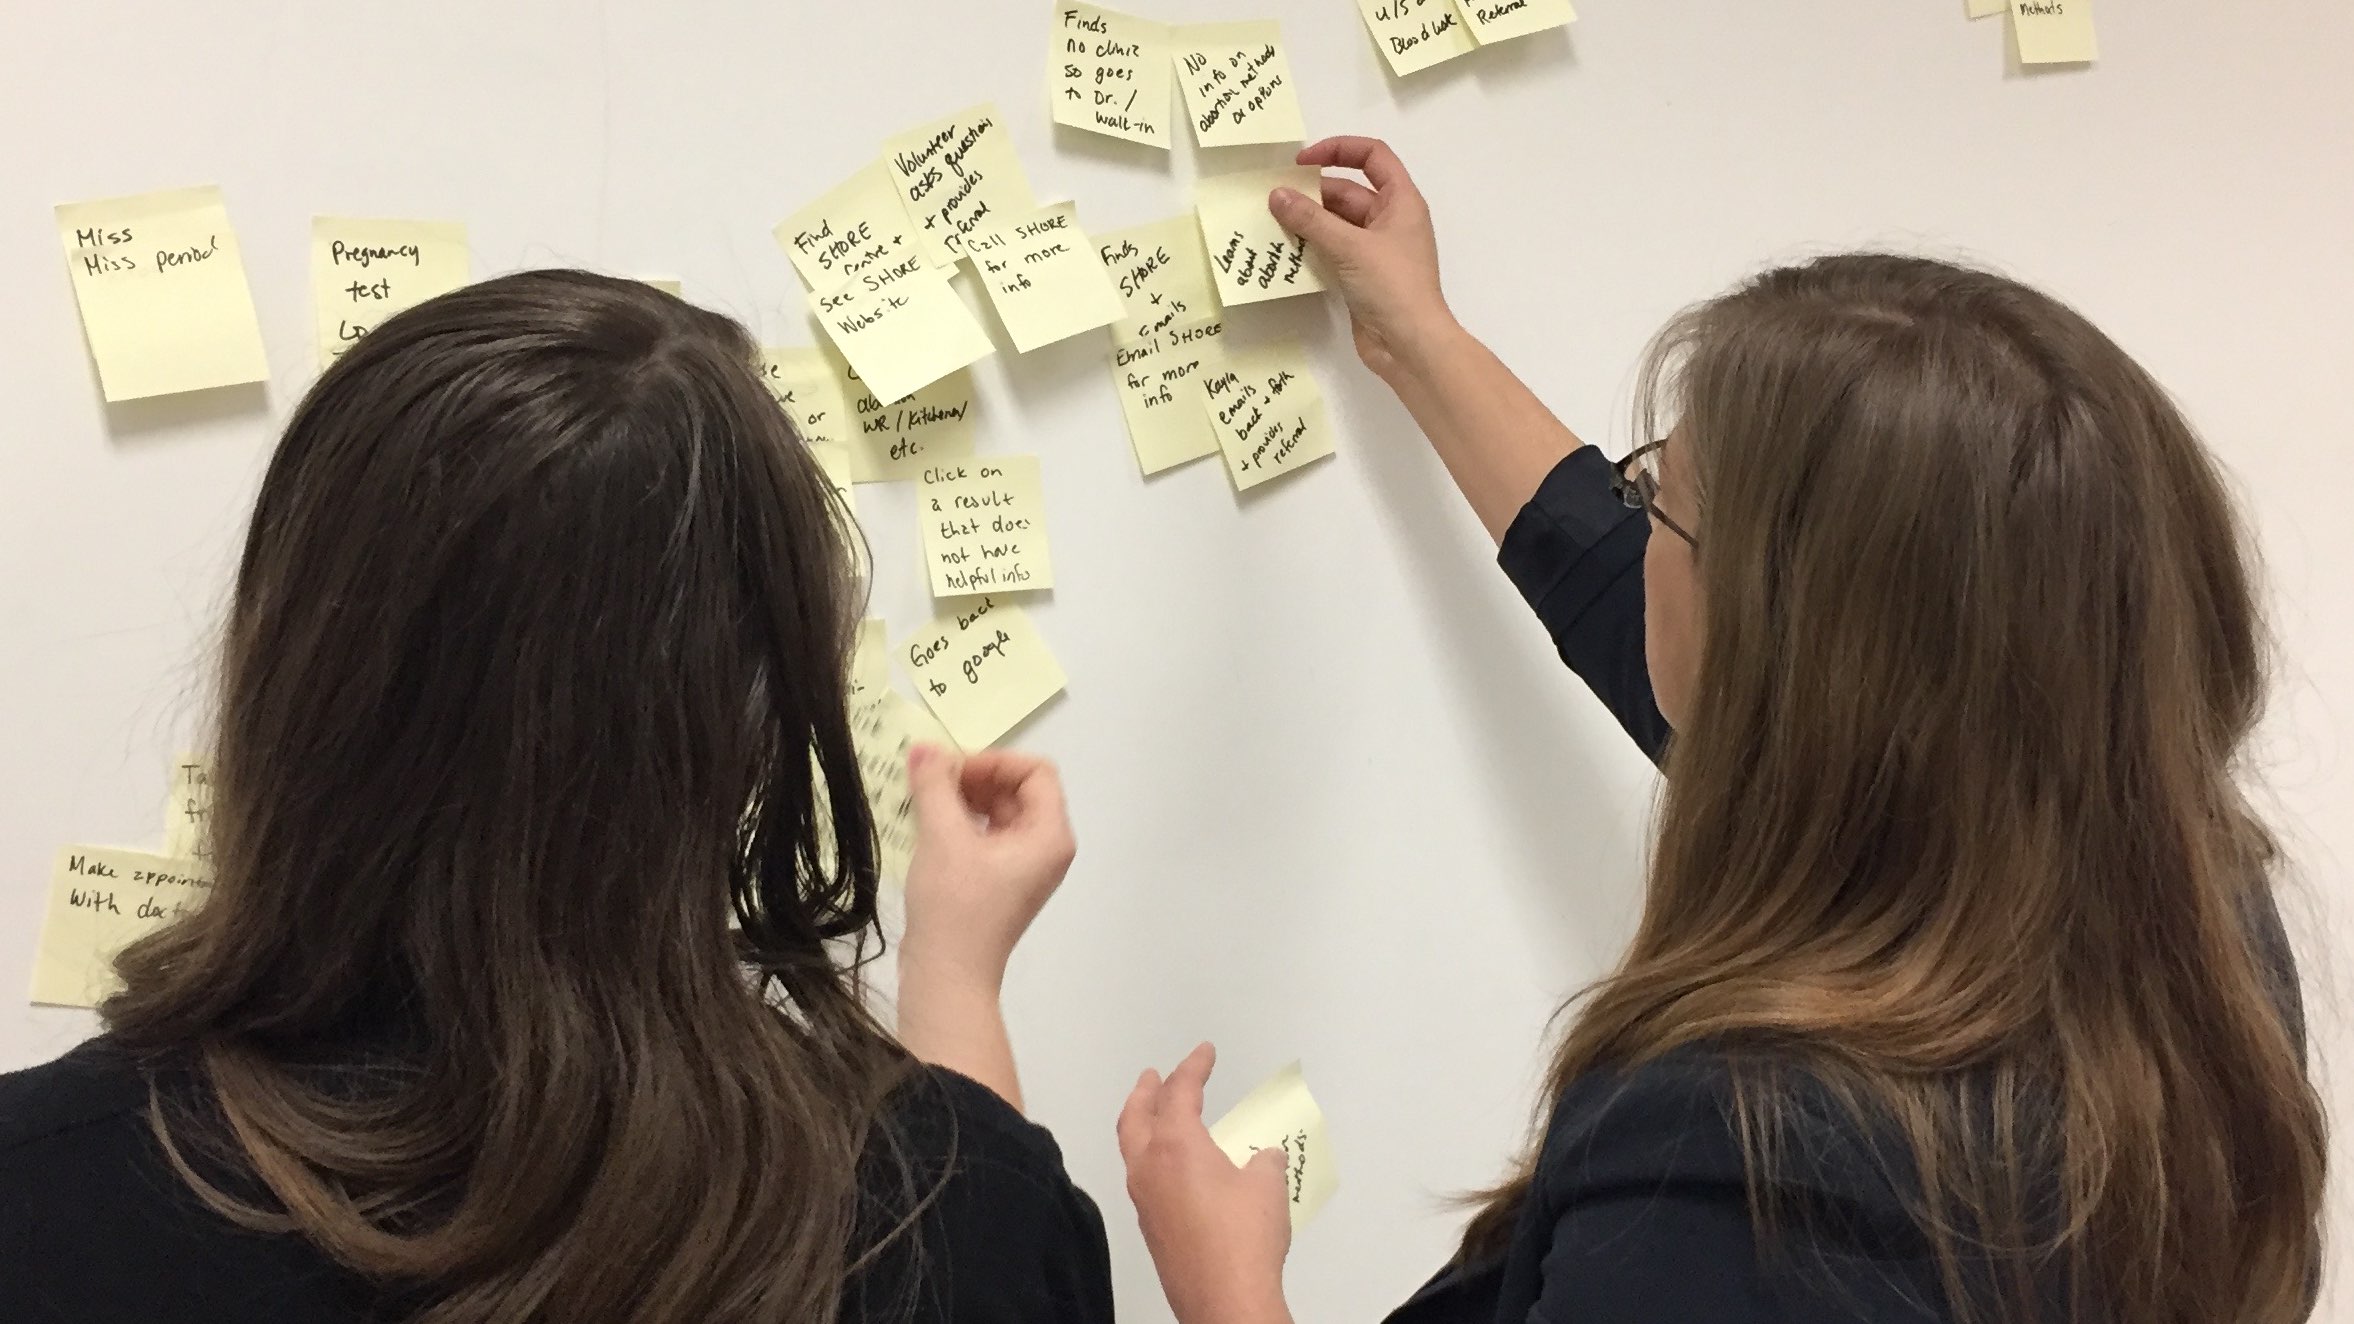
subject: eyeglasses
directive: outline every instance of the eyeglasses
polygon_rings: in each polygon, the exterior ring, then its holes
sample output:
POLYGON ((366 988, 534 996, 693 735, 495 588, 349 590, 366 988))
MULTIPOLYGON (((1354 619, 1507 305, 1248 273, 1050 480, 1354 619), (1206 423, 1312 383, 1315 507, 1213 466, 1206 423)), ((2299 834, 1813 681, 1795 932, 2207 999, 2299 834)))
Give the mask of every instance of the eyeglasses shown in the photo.
POLYGON ((1612 489, 1627 508, 1642 511, 1692 547, 1697 548, 1697 539, 1659 509, 1657 504, 1658 482, 1655 454, 1668 442, 1663 438, 1634 449, 1613 468, 1612 489))

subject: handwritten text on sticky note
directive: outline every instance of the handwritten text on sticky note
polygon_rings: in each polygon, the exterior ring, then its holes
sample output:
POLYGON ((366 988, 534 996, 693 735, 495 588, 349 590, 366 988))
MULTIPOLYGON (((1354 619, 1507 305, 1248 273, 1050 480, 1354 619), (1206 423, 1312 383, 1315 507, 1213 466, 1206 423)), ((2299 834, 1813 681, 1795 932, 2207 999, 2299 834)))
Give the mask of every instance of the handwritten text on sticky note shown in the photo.
POLYGON ((918 490, 923 547, 933 595, 941 597, 1051 589, 1053 576, 1037 457, 992 455, 925 467, 918 490))
POLYGON ((812 305, 830 341, 881 402, 896 402, 993 352, 994 345, 941 270, 927 266, 920 256, 910 255, 889 266, 862 274, 835 290, 813 296, 812 305))
POLYGON ((1218 296, 1227 307, 1324 290, 1326 285, 1318 257, 1311 252, 1305 240, 1286 232, 1269 211, 1269 196, 1276 187, 1289 187, 1316 199, 1322 192, 1321 173, 1313 166, 1299 166, 1205 177, 1196 181, 1197 216, 1218 296))
POLYGON ((1218 437, 1203 399, 1201 383, 1224 368, 1221 321, 1177 328, 1140 344, 1116 347, 1112 374, 1141 472, 1149 475, 1219 451, 1218 437))
POLYGON ((857 430, 849 445, 851 475, 857 483, 916 480, 926 465, 965 457, 973 454, 975 395, 970 372, 957 371, 901 400, 886 404, 850 369, 851 407, 857 430))
POLYGON ((1305 137, 1304 120, 1277 22, 1264 21, 1202 25, 1178 29, 1172 38, 1177 76, 1198 143, 1203 146, 1293 142, 1305 137))
POLYGON ((1476 45, 1452 0, 1358 0, 1367 27, 1393 73, 1402 77, 1475 50, 1476 45))
POLYGON ((1144 342, 1168 330, 1216 319, 1220 313, 1197 215, 1189 214, 1098 236, 1098 253, 1125 304, 1125 317, 1114 325, 1114 341, 1123 345, 1144 342))
POLYGON ((1299 1064, 1295 1061, 1252 1090, 1210 1128, 1211 1138, 1238 1167, 1262 1149, 1281 1149, 1287 1158, 1286 1186, 1292 1224, 1295 1231, 1315 1216, 1338 1189, 1338 1179, 1324 1117, 1306 1086, 1299 1064))
POLYGON ((175 858, 209 861, 213 854, 210 839, 212 792, 210 766, 200 755, 184 754, 176 759, 172 767, 165 811, 164 855, 175 858))
POLYGON ((86 337, 106 401, 121 401, 265 380, 268 372, 258 320, 222 195, 216 187, 203 187, 59 206, 56 217, 86 337))
POLYGON ((2090 0, 2011 0, 2012 24, 2021 64, 2083 63, 2097 59, 2097 45, 2090 0))
POLYGON ((813 289, 834 288, 846 280, 921 251, 915 237, 915 226, 884 162, 877 159, 775 227, 772 234, 806 285, 813 289))
POLYGON ((1065 687, 1066 677, 1023 610, 1000 596, 951 603, 942 615, 902 642, 897 651, 925 703, 960 746, 969 750, 989 747, 1065 687))
POLYGON ((59 851, 53 871, 49 901, 35 958, 30 1000, 46 1004, 93 1008, 118 986, 112 960, 123 947, 192 911, 213 888, 208 864, 141 851, 71 845, 59 851))
POLYGON ((1475 40, 1482 44, 1496 43, 1567 25, 1576 19, 1571 0, 1453 0, 1475 40))
POLYGON ((399 312, 466 283, 469 277, 468 249, 463 224, 444 222, 359 219, 321 216, 312 221, 312 273, 321 361, 329 361, 350 349, 367 332, 399 312))
POLYGON ((1064 3, 1056 5, 1050 51, 1050 100, 1055 123, 1165 149, 1173 142, 1171 32, 1164 24, 1084 3, 1064 3))
POLYGON ((1003 121, 993 106, 984 103, 891 139, 885 146, 886 161, 930 262, 946 266, 962 255, 964 237, 1005 217, 1033 210, 1036 204, 1003 121))
POLYGON ((1295 341, 1240 348, 1229 346, 1224 367, 1204 378, 1200 388, 1233 484, 1241 491, 1332 454, 1334 447, 1323 400, 1295 341))
POLYGON ((1064 202, 1011 219, 1004 225, 975 233, 967 239, 967 255, 1010 338, 1022 352, 1119 321, 1126 307, 1096 254, 1095 245, 1078 225, 1074 204, 1064 202))

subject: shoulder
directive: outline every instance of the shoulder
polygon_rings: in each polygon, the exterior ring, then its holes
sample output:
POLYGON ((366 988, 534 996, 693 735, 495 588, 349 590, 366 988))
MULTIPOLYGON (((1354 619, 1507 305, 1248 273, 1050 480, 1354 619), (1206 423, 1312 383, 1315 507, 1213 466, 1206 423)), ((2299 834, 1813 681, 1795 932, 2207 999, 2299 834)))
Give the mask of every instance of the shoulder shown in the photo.
POLYGON ((85 1042, 52 1062, 0 1075, 0 1166, 20 1162, 42 1151, 88 1138, 84 1133, 140 1118, 148 1102, 147 1077, 135 1055, 103 1035, 85 1042))

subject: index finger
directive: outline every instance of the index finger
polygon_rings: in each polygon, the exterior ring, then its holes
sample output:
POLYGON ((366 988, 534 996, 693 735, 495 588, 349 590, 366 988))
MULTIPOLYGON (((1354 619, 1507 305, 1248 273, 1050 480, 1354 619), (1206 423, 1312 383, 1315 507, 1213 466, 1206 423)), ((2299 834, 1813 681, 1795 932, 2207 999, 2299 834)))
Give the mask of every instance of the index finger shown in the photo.
POLYGON ((1161 1093, 1158 1112, 1162 1115, 1170 1115, 1173 1107, 1177 1119, 1199 1122, 1203 1106, 1204 1088, 1215 1062, 1214 1044, 1203 1042, 1171 1072, 1161 1093))
POLYGON ((989 751, 967 757, 963 775, 967 801, 993 809, 1001 800, 1011 800, 1017 817, 1024 821, 1062 817, 1067 813, 1058 772, 1052 760, 1010 751, 989 751))
POLYGON ((1360 170, 1378 190, 1387 191, 1393 188, 1412 189, 1413 182, 1401 159, 1383 140, 1369 137, 1344 135, 1326 138, 1301 150, 1295 159, 1301 165, 1331 166, 1360 170))

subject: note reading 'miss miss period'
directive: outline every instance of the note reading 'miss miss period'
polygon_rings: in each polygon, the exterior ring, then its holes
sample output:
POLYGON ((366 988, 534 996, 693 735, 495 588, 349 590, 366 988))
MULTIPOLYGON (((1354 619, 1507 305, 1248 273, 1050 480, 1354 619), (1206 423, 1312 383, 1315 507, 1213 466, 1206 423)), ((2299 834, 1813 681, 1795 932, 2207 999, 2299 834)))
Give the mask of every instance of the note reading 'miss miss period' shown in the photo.
POLYGON ((462 285, 469 280, 469 257, 464 225, 451 222, 363 219, 319 216, 312 221, 312 278, 322 365, 348 351, 365 334, 395 314, 462 285))
POLYGON ((1393 73, 1402 77, 1476 50, 1476 44, 1452 0, 1357 0, 1370 34, 1393 73))
POLYGON ((1286 1191, 1292 1226, 1295 1232, 1321 1210, 1338 1188, 1337 1172, 1323 1114, 1305 1084, 1300 1065, 1295 1061, 1252 1090, 1210 1128, 1211 1138, 1238 1167, 1264 1149, 1281 1149, 1287 1158, 1286 1191))
POLYGON ((881 402, 897 402, 991 353, 994 347, 987 334, 949 282, 946 272, 926 265, 922 256, 911 254, 888 266, 865 272, 836 289, 811 296, 813 308, 830 341, 881 402))
POLYGON ((1217 319, 1221 312, 1204 247, 1198 214, 1187 213, 1157 222, 1097 236, 1098 255, 1125 304, 1125 318, 1114 324, 1113 339, 1119 345, 1141 344, 1172 329, 1217 319))
POLYGON ((1241 348, 1228 346, 1224 366, 1201 380, 1200 391, 1235 489, 1243 491, 1335 453, 1323 396, 1309 373, 1300 345, 1287 341, 1241 348))
POLYGON ((903 641, 897 651, 923 700, 960 747, 973 751, 992 745, 1065 687, 1066 677, 1023 610, 1002 597, 992 595, 947 604, 944 613, 903 641))
POLYGON ((208 863, 133 850, 71 845, 59 851, 53 871, 51 893, 35 957, 30 1001, 45 1004, 94 1008, 118 987, 112 960, 122 948, 192 911, 211 892, 213 880, 208 863))
POLYGON ((1570 0, 1453 0, 1473 38, 1481 44, 1492 44, 1564 26, 1574 21, 1576 16, 1570 0))
POLYGON ((1116 346, 1112 374, 1141 472, 1147 476, 1219 451, 1218 435, 1202 399, 1201 383, 1225 368, 1222 322, 1214 321, 1172 329, 1140 344, 1116 346))
POLYGON ((219 188, 209 186, 58 206, 56 217, 87 341, 106 401, 117 402, 266 380, 269 373, 259 326, 237 243, 219 188))
POLYGON ((932 592, 936 598, 1042 590, 1054 586, 1038 458, 990 455, 926 467, 918 489, 923 548, 932 592))
POLYGON ((2084 63, 2097 59, 2097 45, 2090 0, 2011 0, 2011 21, 2021 64, 2084 63))
POLYGON ((962 256, 965 236, 1037 206, 1003 121, 993 105, 983 103, 896 137, 885 144, 885 161, 915 227, 917 240, 933 265, 948 266, 962 256))
POLYGON ((1170 29, 1164 24, 1084 3, 1059 3, 1054 6, 1049 55, 1051 113, 1055 123, 1168 150, 1174 138, 1170 29))
POLYGON ((1311 165, 1204 177, 1196 181, 1196 211, 1218 298, 1228 307, 1327 289, 1319 258, 1305 240, 1287 232, 1269 211, 1269 195, 1278 187, 1290 187, 1314 199, 1322 194, 1321 172, 1311 165))
POLYGON ((1177 77, 1198 144, 1207 147, 1300 141, 1305 136, 1304 119, 1277 22, 1261 21, 1191 26, 1177 30, 1172 38, 1177 77))
POLYGON ((923 251, 915 237, 915 225, 884 161, 878 159, 777 225, 772 233, 807 288, 828 289, 877 267, 886 267, 910 254, 923 251))
POLYGON ((1125 316, 1126 306, 1097 254, 1095 244, 1078 225, 1074 203, 1063 202, 1010 219, 1000 226, 976 232, 967 239, 967 251, 986 293, 1017 349, 1026 353, 1047 344, 1118 322, 1125 316))

